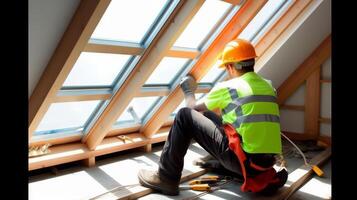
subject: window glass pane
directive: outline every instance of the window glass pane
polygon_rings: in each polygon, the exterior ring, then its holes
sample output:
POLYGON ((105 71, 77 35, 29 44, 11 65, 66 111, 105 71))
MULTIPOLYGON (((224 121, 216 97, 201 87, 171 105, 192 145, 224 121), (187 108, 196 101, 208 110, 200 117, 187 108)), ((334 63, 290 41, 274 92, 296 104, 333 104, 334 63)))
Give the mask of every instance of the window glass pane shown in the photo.
POLYGON ((118 118, 117 122, 135 122, 135 117, 137 116, 139 121, 143 120, 143 119, 147 113, 152 107, 154 104, 159 98, 160 97, 138 97, 133 99, 125 110, 123 114, 118 118), (132 110, 130 111, 129 107, 130 108, 131 106, 132 110))
POLYGON ((260 40, 260 39, 269 29, 282 15, 289 7, 294 1, 292 0, 285 0, 283 4, 280 5, 277 12, 273 14, 273 15, 268 22, 256 35, 252 40, 252 43, 255 44, 260 40))
POLYGON ((189 59, 180 58, 166 57, 162 59, 162 60, 159 64, 155 69, 145 84, 170 84, 171 82, 177 74, 179 72, 183 69, 183 67, 185 64, 189 59))
POLYGON ((225 13, 230 6, 230 4, 222 1, 214 0, 206 0, 205 2, 197 13, 193 18, 184 31, 177 40, 174 45, 174 46, 194 48, 198 48, 201 43, 225 13))
POLYGON ((107 86, 111 85, 126 63, 130 57, 130 55, 112 54, 83 52, 78 59, 64 83, 63 86, 96 86, 101 85, 107 86))
POLYGON ((78 128, 84 126, 84 125, 95 109, 100 102, 99 99, 95 101, 91 101, 71 102, 57 103, 53 103, 48 110, 37 128, 34 135, 38 135, 43 134, 56 132, 60 129, 78 128))
POLYGON ((155 20, 164 6, 167 0, 112 0, 110 4, 97 26, 91 37, 91 38, 112 40, 119 41, 125 41, 139 43, 155 20))
POLYGON ((119 119, 119 120, 116 121, 134 121, 134 119, 132 115, 131 116, 130 111, 129 113, 127 108, 122 114, 119 119))
POLYGON ((248 25, 242 32, 239 36, 239 38, 248 40, 252 40, 253 38, 257 33, 270 19, 280 7, 286 0, 269 0, 253 19, 248 25))
POLYGON ((200 81, 200 83, 212 83, 223 73, 225 69, 223 68, 219 68, 217 64, 215 64, 207 73, 200 81))

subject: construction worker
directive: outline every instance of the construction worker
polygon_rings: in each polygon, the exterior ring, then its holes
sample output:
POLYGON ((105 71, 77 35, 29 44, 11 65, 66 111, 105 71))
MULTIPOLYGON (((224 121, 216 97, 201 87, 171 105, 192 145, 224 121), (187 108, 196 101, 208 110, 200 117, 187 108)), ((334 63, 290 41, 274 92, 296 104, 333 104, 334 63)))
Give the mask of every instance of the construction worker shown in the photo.
POLYGON ((254 47, 247 40, 237 39, 228 43, 224 49, 220 59, 220 66, 227 70, 230 80, 219 83, 208 93, 202 103, 196 104, 194 93, 197 87, 195 79, 191 76, 187 76, 181 81, 180 85, 185 95, 186 106, 178 111, 162 151, 158 171, 140 170, 138 174, 139 181, 143 186, 148 187, 168 195, 177 195, 179 191, 179 184, 184 163, 184 158, 192 138, 216 159, 228 170, 245 180, 240 190, 245 191, 267 193, 275 191, 284 185, 287 179, 287 171, 283 169, 277 173, 273 167, 276 161, 274 156, 282 152, 279 117, 279 110, 276 100, 276 92, 270 82, 254 72, 254 67, 256 55, 254 47), (219 109, 221 116, 211 112, 219 109))

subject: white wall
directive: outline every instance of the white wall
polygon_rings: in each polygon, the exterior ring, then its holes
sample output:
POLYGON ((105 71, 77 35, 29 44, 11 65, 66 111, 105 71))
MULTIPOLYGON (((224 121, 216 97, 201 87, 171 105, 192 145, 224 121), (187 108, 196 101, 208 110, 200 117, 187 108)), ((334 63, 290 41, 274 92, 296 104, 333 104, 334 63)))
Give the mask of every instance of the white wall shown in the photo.
MULTIPOLYGON (((304 112, 302 111, 289 110, 285 109, 281 109, 280 112, 281 126, 281 130, 291 132, 300 133, 304 133, 304 112)), ((286 101, 285 104, 288 105, 304 105, 305 99, 305 84, 303 84, 297 89, 295 93, 290 96, 286 101)))
POLYGON ((308 57, 331 32, 331 0, 324 0, 315 10, 297 29, 281 46, 274 54, 271 59, 266 62, 259 70, 258 68, 258 73, 268 79, 272 80, 274 86, 278 88, 293 71, 308 57))
MULTIPOLYGON (((281 129, 284 131, 299 133, 304 133, 304 112, 300 111, 297 111, 281 109, 280 111, 281 119, 281 129)), ((321 83, 321 92, 320 117, 327 118, 331 118, 331 83, 321 83)), ((286 100, 285 104, 290 105, 304 105, 305 89, 305 84, 301 85, 295 93, 286 100)), ((321 79, 331 80, 331 57, 322 65, 321 72, 321 79)), ((331 136, 331 124, 320 123, 320 135, 327 136, 331 136)))
MULTIPOLYGON (((321 108, 320 116, 326 118, 330 118, 331 120, 331 83, 323 83, 321 89, 321 105, 320 110, 321 108)), ((321 75, 322 79, 331 80, 331 58, 324 63, 322 67, 322 71, 321 75)), ((321 123, 320 126, 320 131, 321 135, 330 136, 331 136, 331 124, 327 124, 321 123)))
POLYGON ((46 66, 69 23, 80 1, 78 0, 29 0, 29 5, 28 9, 29 13, 29 62, 29 72, 28 77, 29 81, 28 90, 28 96, 30 97, 46 66))

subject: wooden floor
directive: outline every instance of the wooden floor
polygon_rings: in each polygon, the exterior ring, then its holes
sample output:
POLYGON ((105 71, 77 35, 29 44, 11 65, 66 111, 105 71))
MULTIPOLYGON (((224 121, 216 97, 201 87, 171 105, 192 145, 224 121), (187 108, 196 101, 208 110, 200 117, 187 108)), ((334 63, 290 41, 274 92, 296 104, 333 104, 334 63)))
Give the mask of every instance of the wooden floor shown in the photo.
MULTIPOLYGON (((29 177, 29 199, 38 200, 47 199, 71 199, 75 200, 80 199, 89 199, 105 192, 117 186, 134 184, 138 183, 137 178, 137 171, 142 168, 152 168, 157 169, 157 165, 163 144, 153 147, 152 153, 145 153, 139 150, 131 150, 110 155, 98 159, 95 167, 87 168, 75 163, 70 166, 61 166, 50 169, 31 172, 32 176, 29 177)), ((327 199, 331 198, 331 166, 329 161, 323 168, 325 172, 325 178, 313 178, 289 199, 295 200, 312 199, 314 200, 327 199)), ((256 196, 246 193, 240 191, 240 183, 233 182, 228 184, 222 189, 209 194, 204 195, 199 199, 255 199, 256 196)), ((198 144, 195 143, 190 146, 185 158, 185 164, 183 174, 188 174, 196 172, 202 169, 192 165, 192 161, 197 158, 207 155, 207 152, 201 148, 198 144)), ((195 191, 181 191, 179 196, 167 196, 156 193, 151 193, 138 199, 144 200, 153 199, 184 199, 200 193, 195 191)), ((144 188, 140 186, 135 186, 118 191, 99 199, 113 199, 143 190, 144 188)), ((287 169, 291 172, 302 165, 302 160, 298 158, 290 158, 286 160, 288 164, 287 169)))

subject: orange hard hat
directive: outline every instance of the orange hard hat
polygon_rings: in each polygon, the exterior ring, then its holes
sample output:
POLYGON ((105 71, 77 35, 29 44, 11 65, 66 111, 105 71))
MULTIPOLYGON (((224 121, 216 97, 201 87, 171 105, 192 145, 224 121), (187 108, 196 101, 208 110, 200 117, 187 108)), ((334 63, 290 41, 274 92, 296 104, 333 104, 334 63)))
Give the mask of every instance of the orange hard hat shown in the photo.
POLYGON ((225 67, 225 64, 230 63, 238 62, 250 59, 257 57, 256 54, 255 50, 253 46, 249 41, 242 39, 235 39, 227 44, 224 49, 220 57, 219 62, 219 68, 221 68, 225 67))

